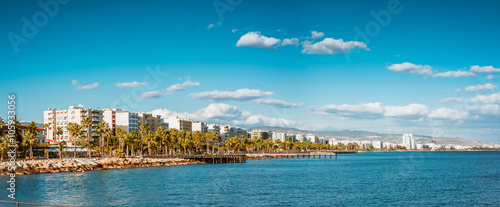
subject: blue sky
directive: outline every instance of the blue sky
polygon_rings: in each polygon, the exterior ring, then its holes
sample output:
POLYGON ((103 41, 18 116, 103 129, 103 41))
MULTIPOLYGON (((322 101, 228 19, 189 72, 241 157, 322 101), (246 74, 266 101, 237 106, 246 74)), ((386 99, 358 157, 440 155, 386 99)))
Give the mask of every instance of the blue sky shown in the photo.
MULTIPOLYGON (((353 129, 375 131, 383 133, 411 133, 435 136, 459 137, 491 142, 499 142, 500 106, 499 82, 500 70, 500 43, 497 37, 499 32, 500 4, 494 1, 457 1, 449 2, 421 1, 229 1, 151 1, 147 2, 127 1, 46 1, 50 12, 45 11, 36 1, 4 1, 0 11, 0 37, 1 94, 17 93, 18 99, 18 114, 20 119, 42 121, 43 111, 49 107, 66 108, 70 105, 82 104, 87 107, 119 107, 136 111, 153 111, 164 116, 177 115, 213 123, 237 125, 247 127, 266 125, 286 126, 317 130, 334 130, 353 129), (136 83, 133 88, 118 88, 116 83, 136 83), (31 23, 37 31, 27 31, 31 23)), ((1 102, 0 117, 6 117, 7 105, 1 102)))

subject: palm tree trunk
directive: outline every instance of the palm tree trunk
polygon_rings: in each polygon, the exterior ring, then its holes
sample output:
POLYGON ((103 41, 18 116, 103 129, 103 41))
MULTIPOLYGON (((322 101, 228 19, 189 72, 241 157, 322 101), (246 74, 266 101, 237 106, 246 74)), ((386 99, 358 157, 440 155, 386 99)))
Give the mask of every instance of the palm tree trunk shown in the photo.
POLYGON ((128 149, 129 145, 127 143, 126 148, 126 155, 128 158, 129 154, 129 147, 128 149))
POLYGON ((74 136, 74 144, 73 142, 74 148, 74 158, 76 158, 76 136, 74 136))
POLYGON ((33 159, 33 153, 32 146, 30 143, 30 159, 33 159))

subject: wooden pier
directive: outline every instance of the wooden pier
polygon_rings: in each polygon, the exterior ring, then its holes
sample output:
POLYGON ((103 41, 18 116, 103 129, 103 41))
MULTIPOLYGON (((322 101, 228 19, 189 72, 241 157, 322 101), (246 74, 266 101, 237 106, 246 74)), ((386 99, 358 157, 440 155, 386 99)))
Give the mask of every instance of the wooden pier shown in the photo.
POLYGON ((220 154, 209 154, 177 155, 149 156, 147 157, 154 158, 176 158, 196 160, 208 164, 236 163, 245 163, 247 159, 337 159, 337 154, 355 154, 359 151, 349 151, 341 150, 335 151, 321 151, 299 152, 273 152, 251 153, 242 153, 220 154))

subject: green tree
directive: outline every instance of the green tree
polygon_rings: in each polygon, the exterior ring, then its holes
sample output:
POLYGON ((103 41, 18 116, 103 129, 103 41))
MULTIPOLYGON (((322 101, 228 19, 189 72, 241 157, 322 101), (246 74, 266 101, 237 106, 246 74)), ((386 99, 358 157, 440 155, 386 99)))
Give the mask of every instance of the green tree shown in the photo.
POLYGON ((62 160, 64 148, 66 147, 66 143, 65 141, 61 141, 63 142, 58 143, 57 147, 58 147, 60 160, 61 158, 62 160))
POLYGON ((2 138, 0 145, 0 149, 1 157, 2 161, 4 159, 4 155, 6 155, 9 149, 10 141, 9 135, 7 134, 5 134, 2 138))
POLYGON ((68 126, 68 130, 71 137, 73 137, 74 152, 74 156, 76 159, 76 150, 77 140, 80 135, 81 135, 82 131, 82 129, 80 125, 76 123, 69 123, 68 126))
POLYGON ((125 130, 121 128, 117 128, 116 130, 116 134, 118 141, 118 150, 122 152, 126 151, 124 149, 125 142, 127 138, 127 134, 128 135, 126 131, 125 130))
POLYGON ((30 159, 33 159, 33 146, 37 144, 38 144, 37 133, 37 128, 36 124, 32 121, 28 126, 29 127, 25 130, 25 134, 23 137, 24 141, 23 139, 24 144, 29 146, 29 153, 30 159))
POLYGON ((83 146, 87 148, 87 153, 90 158, 91 156, 91 150, 92 152, 91 145, 91 141, 92 143, 91 137, 92 133, 91 129, 92 125, 92 121, 91 118, 87 117, 81 121, 81 125, 82 129, 86 129, 86 140, 83 142, 82 143, 83 146))
POLYGON ((111 130, 108 123, 106 122, 100 122, 97 127, 97 133, 98 133, 100 138, 99 139, 100 153, 104 153, 107 148, 106 146, 105 148, 105 142, 107 145, 108 141, 108 140, 111 134, 111 130))
POLYGON ((147 143, 147 140, 148 128, 146 124, 142 124, 142 126, 141 124, 139 128, 140 144, 140 153, 142 157, 143 155, 143 151, 144 143, 147 143))

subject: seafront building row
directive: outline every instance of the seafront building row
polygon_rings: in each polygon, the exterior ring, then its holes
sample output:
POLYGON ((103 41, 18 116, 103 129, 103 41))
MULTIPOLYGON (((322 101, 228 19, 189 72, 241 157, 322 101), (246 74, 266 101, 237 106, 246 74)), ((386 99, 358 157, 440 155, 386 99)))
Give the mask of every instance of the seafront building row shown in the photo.
MULTIPOLYGON (((81 125, 84 120, 88 118, 92 122, 90 128, 82 128, 83 136, 87 136, 87 132, 96 140, 100 135, 97 131, 99 123, 105 122, 109 124, 109 128, 113 130, 120 128, 128 132, 134 131, 138 132, 141 125, 146 124, 149 131, 156 131, 160 126, 166 129, 174 129, 193 132, 199 131, 203 134, 210 132, 214 132, 225 140, 226 138, 243 135, 248 136, 247 130, 242 128, 226 125, 209 124, 198 121, 194 121, 187 119, 183 119, 175 116, 163 118, 159 115, 155 115, 145 112, 135 112, 113 108, 85 108, 81 105, 76 106, 71 106, 65 110, 50 108, 44 112, 44 125, 48 125, 45 141, 53 144, 64 141, 69 144, 73 144, 68 128, 68 123, 76 123, 81 125), (57 133, 58 127, 63 133, 57 133)), ((44 143, 42 141, 38 143, 44 143)))
MULTIPOLYGON (((54 144, 64 141, 71 145, 73 140, 69 133, 68 128, 68 123, 76 123, 81 125, 83 121, 87 119, 91 121, 90 129, 82 128, 83 136, 87 136, 89 132, 94 139, 100 138, 100 134, 97 131, 99 123, 106 122, 113 131, 120 128, 127 132, 135 131, 138 132, 141 125, 145 124, 149 131, 156 131, 160 126, 166 129, 175 129, 183 131, 195 132, 198 131, 204 134, 208 132, 213 132, 222 138, 222 142, 231 137, 239 137, 243 135, 255 139, 257 138, 279 140, 282 142, 304 142, 328 144, 333 146, 341 144, 347 145, 350 143, 356 144, 361 147, 379 149, 387 148, 404 147, 409 150, 419 150, 445 148, 449 148, 453 146, 438 145, 434 143, 417 144, 415 138, 412 134, 402 134, 401 143, 382 142, 377 140, 365 141, 340 140, 333 138, 318 137, 314 134, 288 134, 284 132, 274 131, 269 131, 257 129, 249 132, 245 129, 239 127, 227 125, 209 124, 203 122, 180 118, 176 116, 164 117, 145 112, 135 112, 113 108, 85 108, 81 105, 76 106, 69 106, 69 108, 64 110, 52 108, 48 108, 44 113, 44 123, 48 128, 38 128, 38 143, 44 143, 48 142, 54 144), (58 134, 58 129, 63 132, 58 134)), ((470 148, 470 146, 453 145, 457 149, 463 149, 470 148)))

